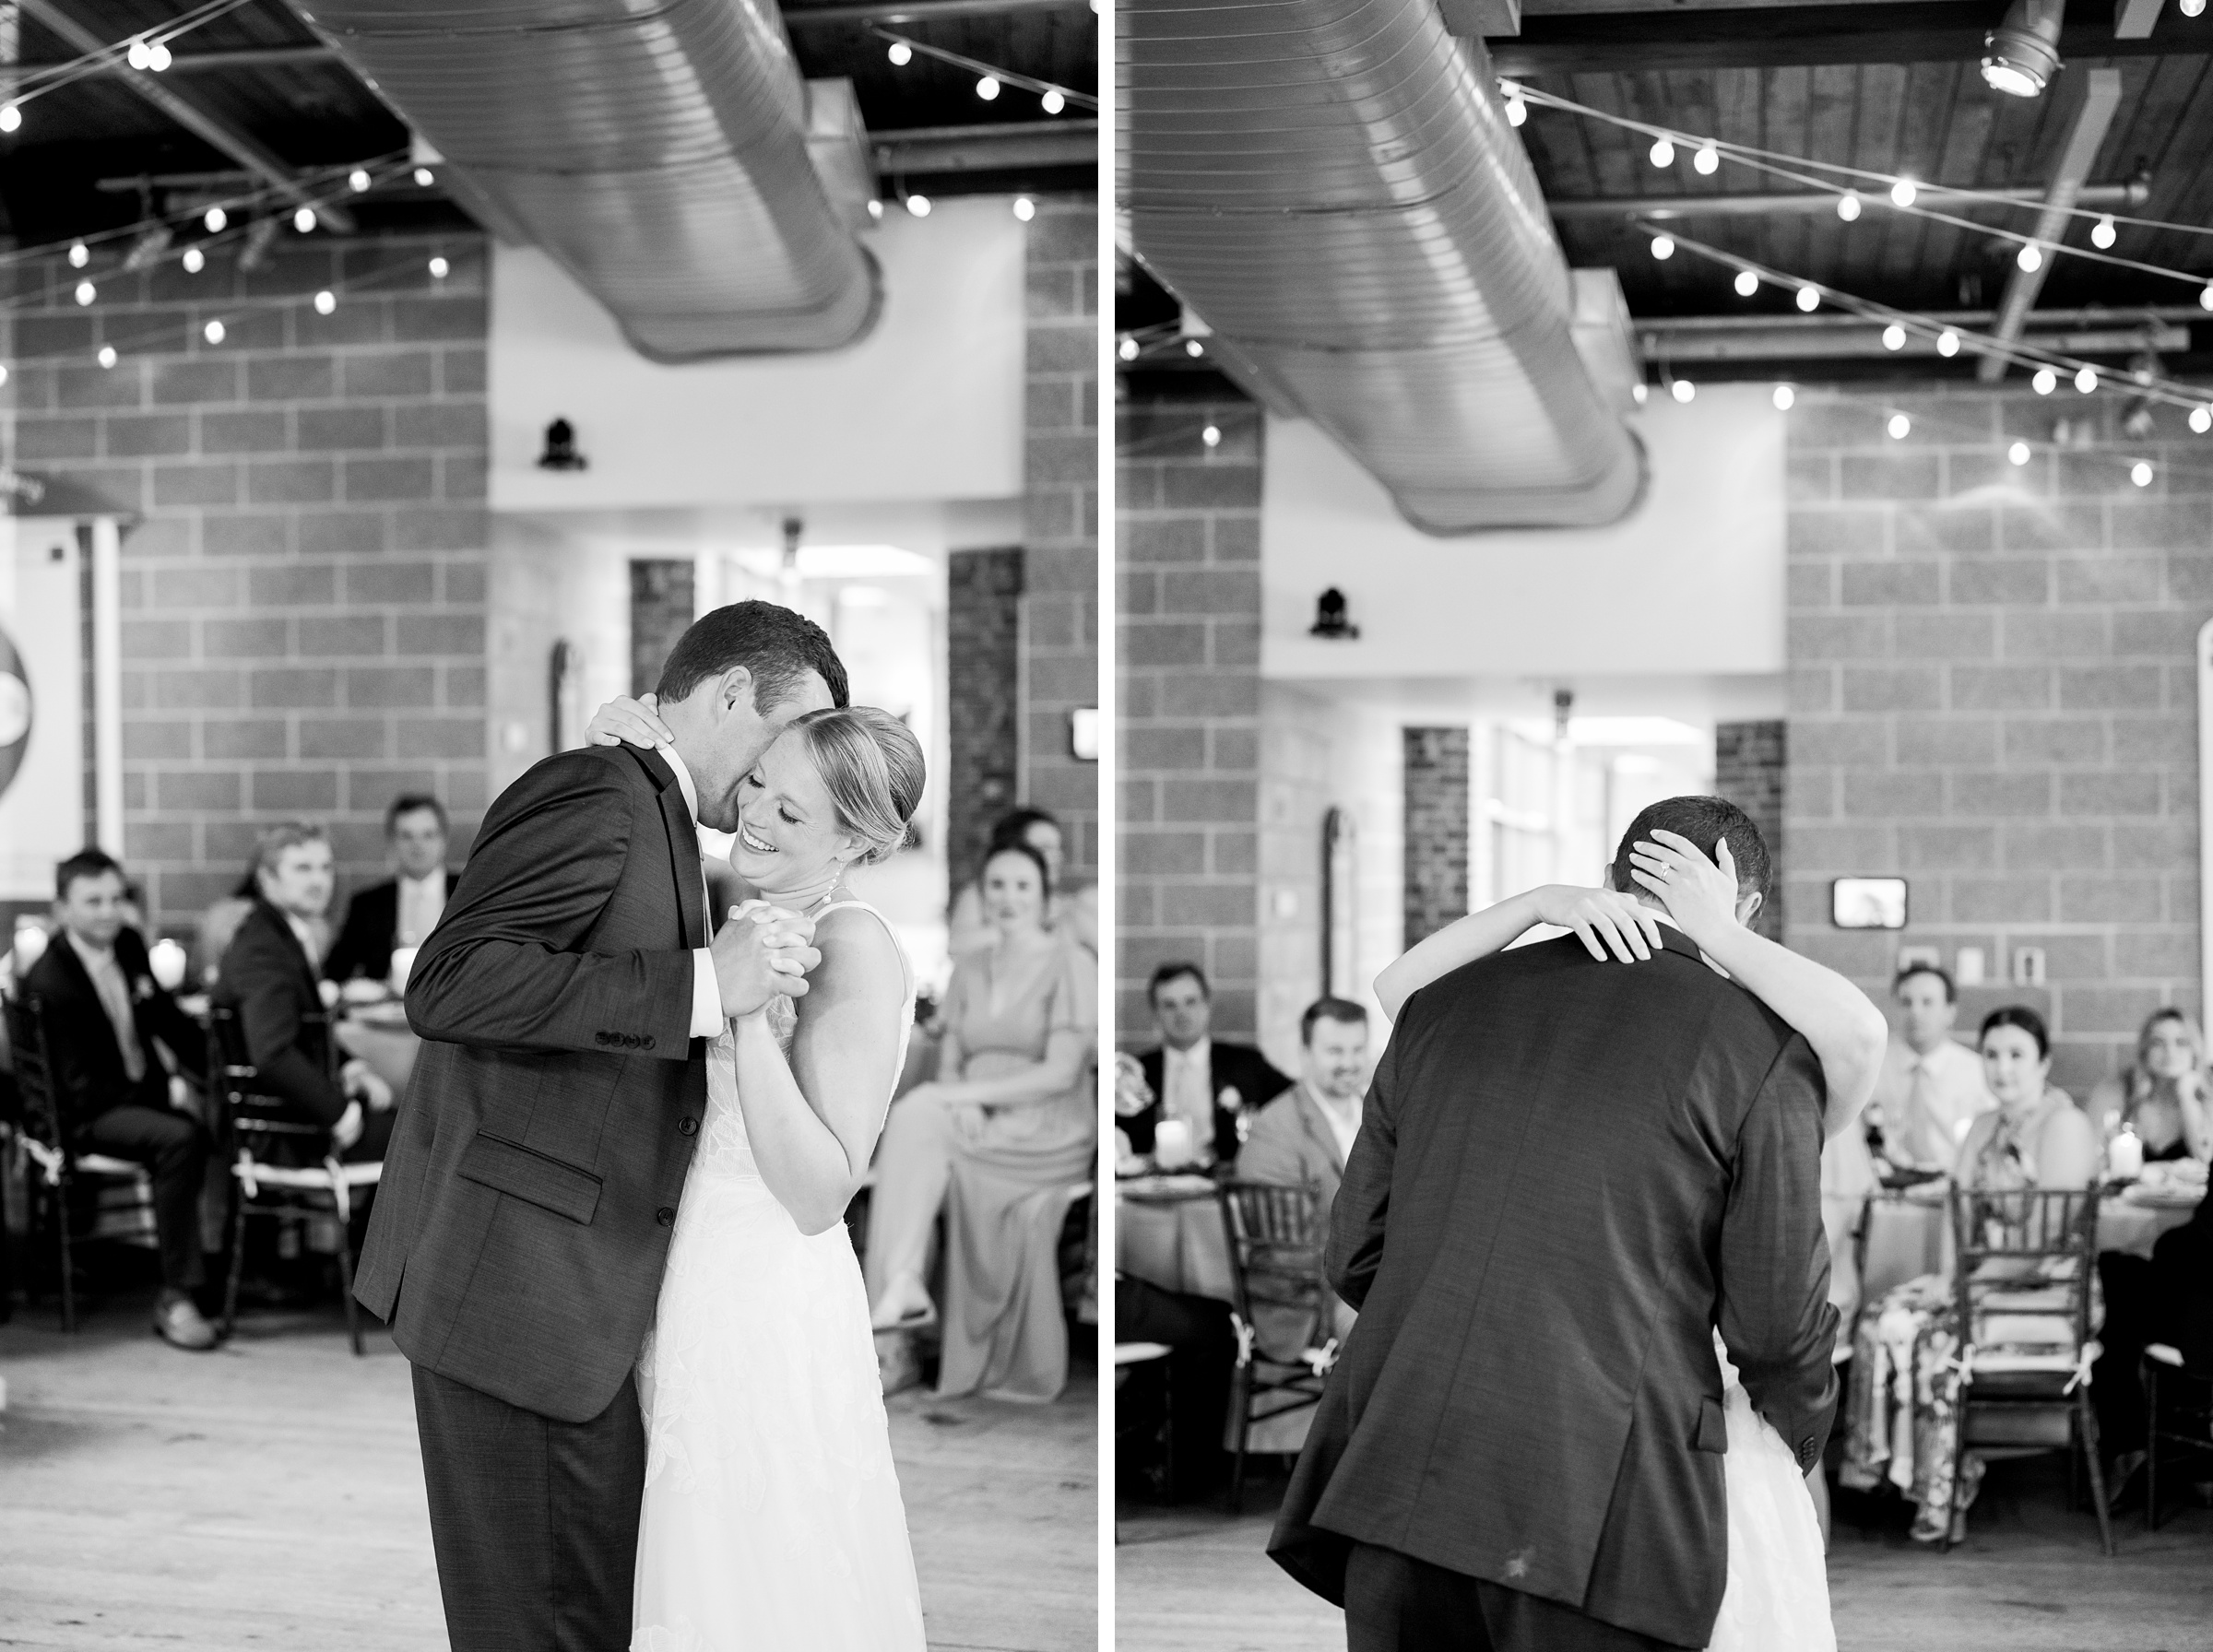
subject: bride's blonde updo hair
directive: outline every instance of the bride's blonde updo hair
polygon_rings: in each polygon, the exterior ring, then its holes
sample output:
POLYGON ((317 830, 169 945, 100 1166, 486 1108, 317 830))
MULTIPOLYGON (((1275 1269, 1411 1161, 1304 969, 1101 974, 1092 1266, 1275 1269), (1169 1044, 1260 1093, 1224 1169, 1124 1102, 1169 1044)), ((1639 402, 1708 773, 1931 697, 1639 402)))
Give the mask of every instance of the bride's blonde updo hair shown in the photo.
POLYGON ((801 741, 833 801, 839 829, 858 835, 869 846, 856 864, 872 864, 886 858, 905 842, 910 820, 920 799, 926 780, 924 754, 917 739, 903 722, 877 707, 852 706, 814 711, 795 719, 785 731, 801 741))

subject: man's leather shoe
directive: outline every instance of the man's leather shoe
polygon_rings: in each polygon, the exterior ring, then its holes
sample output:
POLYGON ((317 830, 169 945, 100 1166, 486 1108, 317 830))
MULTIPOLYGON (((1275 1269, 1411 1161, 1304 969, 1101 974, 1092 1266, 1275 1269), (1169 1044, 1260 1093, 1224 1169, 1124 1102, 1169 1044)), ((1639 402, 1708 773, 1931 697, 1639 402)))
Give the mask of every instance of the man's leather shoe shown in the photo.
POLYGON ((180 1349, 204 1352, 216 1347, 218 1339, 215 1330, 189 1297, 180 1295, 163 1302, 156 1310, 154 1328, 164 1340, 180 1349))

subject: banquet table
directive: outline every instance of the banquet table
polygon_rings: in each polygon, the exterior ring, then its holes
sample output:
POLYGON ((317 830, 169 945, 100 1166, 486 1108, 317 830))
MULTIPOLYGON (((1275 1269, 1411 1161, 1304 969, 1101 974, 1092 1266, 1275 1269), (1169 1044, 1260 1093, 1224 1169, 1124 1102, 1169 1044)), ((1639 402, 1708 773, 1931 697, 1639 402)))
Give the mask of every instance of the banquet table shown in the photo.
POLYGON ((349 1007, 335 1024, 334 1036, 346 1055, 361 1059, 391 1087, 396 1102, 404 1096, 422 1042, 408 1024, 403 1005, 396 1001, 349 1007))
POLYGON ((1171 1292, 1229 1301, 1232 1296, 1231 1267, 1226 1236, 1213 1181, 1202 1174, 1149 1174, 1117 1181, 1117 1265, 1118 1272, 1171 1292))
MULTIPOLYGON (((1869 1201, 1862 1300, 1873 1303, 1907 1279, 1946 1271, 1946 1205, 1932 1196, 1884 1194, 1869 1201)), ((2191 1221, 2198 1201, 2176 1196, 2153 1196, 2132 1187, 2101 1199, 2099 1213, 2097 1249, 2150 1258, 2159 1236, 2191 1221)))

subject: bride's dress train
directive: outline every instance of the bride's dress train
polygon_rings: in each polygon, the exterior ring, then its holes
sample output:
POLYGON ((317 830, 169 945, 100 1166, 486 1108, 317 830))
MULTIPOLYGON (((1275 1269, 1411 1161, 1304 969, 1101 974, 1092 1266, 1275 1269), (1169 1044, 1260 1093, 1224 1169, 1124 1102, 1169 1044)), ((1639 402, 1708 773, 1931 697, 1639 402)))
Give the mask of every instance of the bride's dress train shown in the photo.
MULTIPOLYGON (((763 1181, 749 1148, 737 1094, 733 1047, 728 1032, 708 1048, 708 1103, 677 1220, 657 1312, 637 1368, 649 1451, 637 1552, 633 1652, 921 1652, 925 1645, 918 1590, 890 1442, 861 1274, 845 1225, 804 1236, 763 1181)), ((911 985, 901 1025, 913 1022, 911 985)))
POLYGON ((1811 1494, 1793 1453, 1772 1426, 1757 1414, 1717 1337, 1715 1346, 1725 1385, 1724 1406, 1729 1447, 1724 1456, 1728 1544, 1726 1589, 1707 1652, 1834 1652, 1837 1645, 1830 1614, 1823 1542, 1811 1494))

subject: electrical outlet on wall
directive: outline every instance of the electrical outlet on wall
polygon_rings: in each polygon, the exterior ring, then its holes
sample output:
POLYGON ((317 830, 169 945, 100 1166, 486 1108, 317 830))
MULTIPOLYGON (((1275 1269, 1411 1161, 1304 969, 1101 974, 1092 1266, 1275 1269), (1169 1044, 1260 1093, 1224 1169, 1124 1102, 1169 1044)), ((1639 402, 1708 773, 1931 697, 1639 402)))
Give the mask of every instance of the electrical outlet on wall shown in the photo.
POLYGON ((2011 976, 2014 985, 2041 986, 2046 984, 2046 954, 2044 949, 2036 947, 2016 947, 2011 953, 2011 976))

